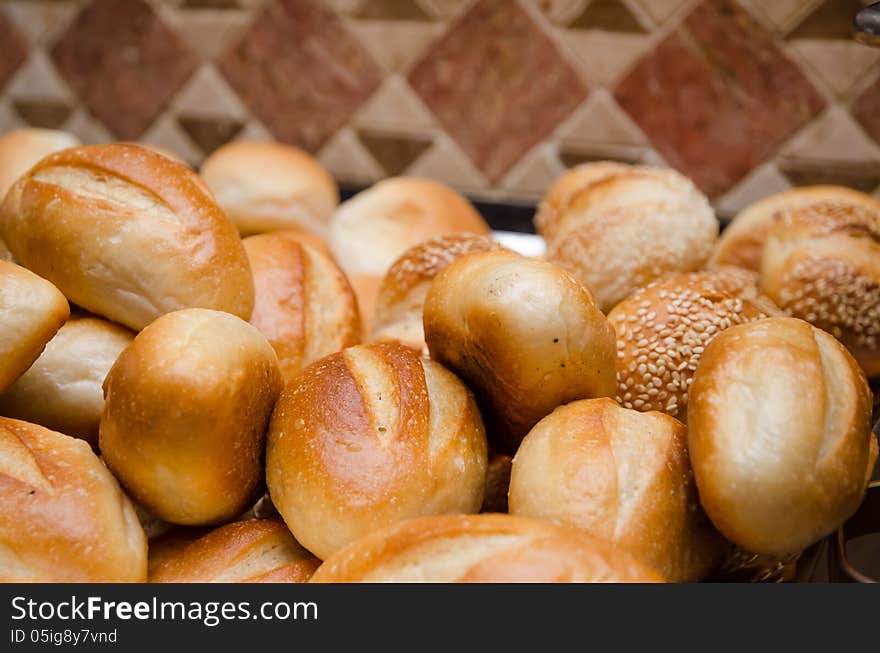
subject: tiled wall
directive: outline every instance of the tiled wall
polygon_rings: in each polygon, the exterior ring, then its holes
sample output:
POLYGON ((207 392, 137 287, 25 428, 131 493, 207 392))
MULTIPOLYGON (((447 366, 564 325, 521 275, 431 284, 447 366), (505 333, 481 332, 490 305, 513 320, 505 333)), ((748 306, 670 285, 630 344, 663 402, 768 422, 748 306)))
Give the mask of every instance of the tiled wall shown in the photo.
POLYGON ((400 173, 434 176, 480 198, 535 199, 567 165, 600 157, 671 164, 695 179, 727 216, 754 198, 795 185, 821 182, 842 183, 880 195, 880 51, 855 43, 849 35, 850 19, 864 3, 851 0, 0 0, 0 131, 23 124, 68 129, 88 141, 141 140, 168 147, 194 163, 230 138, 274 138, 300 145, 316 154, 343 182, 361 184, 400 173))

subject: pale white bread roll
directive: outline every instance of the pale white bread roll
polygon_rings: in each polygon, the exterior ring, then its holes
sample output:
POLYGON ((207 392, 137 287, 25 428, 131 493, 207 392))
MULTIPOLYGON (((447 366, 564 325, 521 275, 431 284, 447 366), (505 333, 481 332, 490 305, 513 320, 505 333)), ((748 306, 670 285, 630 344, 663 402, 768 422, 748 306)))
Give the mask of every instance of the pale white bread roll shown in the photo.
POLYGON ((61 433, 86 440, 96 448, 98 437, 98 429, 104 404, 102 385, 107 374, 118 356, 132 341, 134 334, 125 328, 100 318, 84 315, 73 315, 58 331, 32 366, 10 387, 0 395, 0 415, 32 422, 61 433))
POLYGON ((42 159, 52 153, 79 145, 79 140, 73 135, 63 131, 35 128, 23 128, 7 132, 0 137, 0 202, 4 198, 7 192, 17 180, 42 159))
POLYGON ((703 579, 716 567, 724 552, 724 542, 701 510, 687 452, 687 430, 684 424, 665 414, 624 409, 610 398, 577 401, 558 408, 534 427, 522 443, 513 461, 509 498, 510 514, 561 521, 581 528, 628 551, 655 569, 668 581, 691 582, 703 579))
POLYGON ((68 318, 70 313, 69 304, 61 292, 51 283, 24 268, 7 261, 0 260, 0 392, 5 391, 29 368, 40 355, 46 345, 68 318))
POLYGON ((290 380, 311 362, 359 342, 361 337, 361 323, 355 295, 345 275, 328 255, 306 244, 288 232, 274 232, 248 237, 243 240, 254 278, 255 303, 250 322, 265 336, 276 352, 280 368, 286 380, 290 380))
POLYGON ((253 285, 246 256, 235 226, 216 204, 197 175, 185 166, 145 148, 128 144, 86 146, 67 150, 45 157, 12 187, 0 209, 4 237, 11 252, 24 266, 53 282, 73 303, 138 331, 164 313, 192 306, 227 311, 248 320, 253 306, 253 285))
POLYGON ((751 204, 739 212, 723 230, 710 260, 710 265, 732 265, 755 271, 760 273, 762 253, 769 229, 782 213, 816 204, 856 205, 873 201, 870 196, 847 187, 828 185, 818 185, 795 188, 771 195, 751 204))
POLYGON ((200 170, 201 176, 212 191, 218 203, 234 221, 243 235, 248 235, 279 230, 295 229, 323 236, 327 235, 329 221, 339 202, 339 192, 335 180, 316 159, 304 150, 281 143, 253 141, 233 141, 215 150, 203 163, 200 170))
POLYGON ((877 455, 877 443, 871 432, 871 394, 862 371, 847 350, 830 335, 796 318, 774 317, 729 328, 711 342, 703 353, 690 391, 689 422, 689 451, 702 505, 720 533, 748 552, 777 556, 799 552, 840 526, 859 506, 877 455))
POLYGON ((648 566, 624 551, 577 528, 548 521, 497 514, 437 516, 410 520, 363 537, 325 561, 312 577, 310 582, 333 583, 376 582, 454 582, 489 583, 530 582, 545 583, 556 582, 583 583, 662 582, 661 576, 648 566))
POLYGON ((85 442, 32 424, 0 417, 0 582, 145 582, 147 575, 147 542, 133 506, 109 471, 85 442))
POLYGON ((643 288, 618 304, 607 316, 617 335, 618 377, 617 400, 623 407, 643 411, 656 410, 686 420, 689 387, 704 349, 718 333, 733 325, 778 314, 778 310, 740 275, 706 271, 667 275, 643 288))
POLYGON ((424 341, 423 310, 426 295, 433 279, 452 262, 467 254, 483 251, 503 249, 488 236, 464 233, 451 233, 432 238, 410 248, 392 264, 382 281, 377 297, 374 316, 371 325, 370 341, 396 341, 422 352, 428 352, 424 341))
POLYGON ((151 562, 149 580, 155 583, 302 583, 307 581, 320 564, 319 560, 300 546, 283 523, 277 520, 253 520, 233 522, 212 531, 196 540, 186 544, 170 555, 164 555, 156 565, 151 562))
POLYGON ((491 230, 468 200, 452 189, 438 182, 426 179, 405 177, 395 177, 381 181, 341 204, 331 220, 329 240, 332 252, 339 263, 349 276, 371 276, 381 279, 393 262, 409 248, 429 238, 447 233, 464 232, 488 235, 491 230))
POLYGON ((586 289, 564 270, 548 262, 527 258, 508 251, 491 251, 464 256, 447 267, 432 283, 424 304, 424 334, 432 358, 458 374, 476 394, 494 447, 500 452, 512 454, 526 433, 541 419, 559 405, 578 399, 613 395, 616 383, 616 354, 613 328, 595 305, 586 289))
POLYGON ((559 211, 548 244, 547 259, 564 267, 589 289, 601 310, 607 311, 632 292, 668 272, 686 272, 702 268, 709 259, 720 228, 708 200, 689 180, 673 170, 640 166, 617 172, 611 172, 588 185, 571 199, 566 207, 559 211))
POLYGON ((869 377, 880 376, 880 200, 865 196, 860 203, 831 201, 813 203, 779 211, 768 233, 762 257, 761 284, 765 292, 788 314, 805 320, 833 335, 846 345, 869 377))
POLYGON ((173 524, 202 525, 227 522, 248 508, 256 498, 262 476, 262 455, 266 425, 283 382, 274 351, 257 329, 231 314, 205 309, 188 309, 165 315, 140 332, 118 358, 104 381, 105 409, 100 423, 99 444, 105 461, 129 493, 154 516, 173 524))
POLYGON ((283 392, 274 411, 269 429, 267 451, 267 481, 272 500, 299 543, 322 559, 367 533, 408 518, 433 514, 478 512, 482 501, 486 476, 487 448, 484 428, 473 397, 462 382, 436 362, 420 359, 415 351, 395 343, 378 343, 350 348, 327 357, 306 368, 283 392))

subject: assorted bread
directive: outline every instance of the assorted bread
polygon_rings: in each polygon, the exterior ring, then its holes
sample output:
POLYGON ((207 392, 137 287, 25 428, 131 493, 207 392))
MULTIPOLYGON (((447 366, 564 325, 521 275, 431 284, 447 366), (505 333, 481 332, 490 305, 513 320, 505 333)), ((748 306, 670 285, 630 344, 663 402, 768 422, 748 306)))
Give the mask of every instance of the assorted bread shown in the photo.
POLYGON ((791 578, 801 552, 842 525, 859 506, 877 457, 867 376, 880 376, 880 201, 847 188, 817 187, 784 192, 744 210, 720 239, 711 205, 689 180, 672 170, 610 162, 578 165, 550 188, 534 219, 548 246, 545 260, 520 255, 497 244, 473 204, 445 185, 425 179, 388 178, 339 205, 337 184, 310 154, 276 143, 235 142, 212 154, 197 174, 172 155, 133 144, 83 146, 61 133, 25 129, 0 138, 0 233, 16 262, 0 263, 0 581, 161 582, 635 582, 791 578))

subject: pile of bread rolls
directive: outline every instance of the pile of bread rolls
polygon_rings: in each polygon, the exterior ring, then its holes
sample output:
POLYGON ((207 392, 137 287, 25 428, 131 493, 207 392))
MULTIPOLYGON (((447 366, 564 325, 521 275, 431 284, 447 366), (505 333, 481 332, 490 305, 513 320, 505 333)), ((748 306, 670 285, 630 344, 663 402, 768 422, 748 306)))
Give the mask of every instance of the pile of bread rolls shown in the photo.
POLYGON ((501 246, 467 198, 428 179, 390 178, 340 204, 335 180, 308 153, 277 143, 234 142, 215 152, 196 172, 171 155, 132 143, 81 146, 67 134, 27 129, 0 137, 0 352, 0 580, 40 582, 674 582, 716 579, 747 563, 784 571, 800 553, 842 525, 859 505, 878 458, 868 377, 880 376, 880 202, 855 191, 823 186, 769 197, 743 212, 722 235, 709 202, 690 181, 672 170, 605 162, 575 167, 550 188, 536 215, 536 228, 548 245, 545 258, 527 257, 501 246))

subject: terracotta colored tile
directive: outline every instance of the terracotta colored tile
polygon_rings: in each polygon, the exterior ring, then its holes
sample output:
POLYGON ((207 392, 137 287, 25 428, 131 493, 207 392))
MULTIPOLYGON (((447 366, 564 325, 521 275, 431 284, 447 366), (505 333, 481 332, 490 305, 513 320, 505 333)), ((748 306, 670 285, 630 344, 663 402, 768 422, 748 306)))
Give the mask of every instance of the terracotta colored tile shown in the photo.
POLYGON ((159 114, 174 93, 187 79, 196 66, 195 58, 181 43, 178 37, 162 23, 148 4, 142 0, 96 0, 80 13, 52 50, 52 56, 60 73, 74 89, 91 112, 119 138, 128 140, 138 138, 159 114))
POLYGON ((772 154, 776 147, 824 107, 824 100, 796 66, 781 52, 772 39, 748 13, 731 0, 705 0, 685 20, 682 25, 639 62, 616 86, 615 95, 619 103, 643 130, 663 157, 672 165, 691 177, 707 194, 716 195, 725 191, 772 154))
POLYGON ((73 108, 63 102, 48 100, 14 100, 12 104, 17 114, 29 125, 36 127, 51 129, 59 129, 70 116, 73 108))
POLYGON ((0 89, 2 89, 12 76, 15 71, 23 64, 27 57, 27 43, 4 13, 0 12, 0 59, 0 89))
POLYGON ((348 118, 370 95, 380 82, 381 74, 376 64, 333 12, 314 0, 281 0, 268 5, 240 43, 220 59, 220 70, 245 103, 277 138, 315 152, 344 124, 348 118))
POLYGON ((430 139, 413 137, 399 137, 371 131, 363 130, 358 132, 358 137, 370 153, 383 168, 389 176, 396 176, 401 174, 423 153, 429 148, 432 142, 430 139))
POLYGON ((597 29, 615 32, 621 32, 640 33, 645 31, 638 20, 621 0, 594 0, 567 26, 572 29, 597 29))
POLYGON ((854 116, 872 137, 876 141, 880 144, 880 79, 879 79, 871 86, 857 99, 853 105, 852 112, 854 116))
POLYGON ((448 31, 413 69, 409 77, 410 84, 436 116, 441 124, 492 182, 499 180, 530 148, 548 135, 586 96, 587 88, 570 64, 562 56, 554 43, 515 0, 481 0, 450 26, 448 31))

